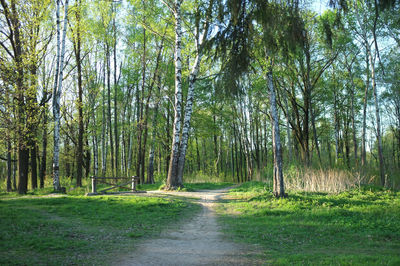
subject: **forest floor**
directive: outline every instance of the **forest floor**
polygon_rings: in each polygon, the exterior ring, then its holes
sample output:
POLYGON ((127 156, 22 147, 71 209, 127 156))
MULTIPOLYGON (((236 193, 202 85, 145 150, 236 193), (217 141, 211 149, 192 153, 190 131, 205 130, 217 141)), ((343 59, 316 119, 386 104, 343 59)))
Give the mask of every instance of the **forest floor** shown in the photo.
POLYGON ((143 196, 159 196, 163 197, 167 196, 179 196, 198 203, 202 206, 202 210, 193 217, 178 226, 172 226, 161 233, 159 237, 146 240, 136 246, 135 250, 120 262, 116 263, 119 265, 261 265, 262 261, 260 257, 261 250, 255 245, 247 244, 240 244, 229 239, 222 233, 221 227, 218 222, 215 210, 223 198, 227 196, 228 188, 216 190, 206 190, 194 192, 180 192, 148 191, 147 195, 143 193, 143 196))

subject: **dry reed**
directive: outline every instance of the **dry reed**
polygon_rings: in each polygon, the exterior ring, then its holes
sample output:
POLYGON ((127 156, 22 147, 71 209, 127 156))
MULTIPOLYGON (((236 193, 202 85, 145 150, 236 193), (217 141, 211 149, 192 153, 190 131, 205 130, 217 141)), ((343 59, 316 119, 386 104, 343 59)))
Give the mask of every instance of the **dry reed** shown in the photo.
POLYGON ((323 192, 336 193, 361 186, 361 184, 366 184, 366 178, 358 172, 351 172, 346 170, 334 169, 316 169, 306 168, 304 169, 296 169, 296 171, 291 170, 287 171, 285 179, 285 185, 288 190, 297 190, 313 192, 323 192))

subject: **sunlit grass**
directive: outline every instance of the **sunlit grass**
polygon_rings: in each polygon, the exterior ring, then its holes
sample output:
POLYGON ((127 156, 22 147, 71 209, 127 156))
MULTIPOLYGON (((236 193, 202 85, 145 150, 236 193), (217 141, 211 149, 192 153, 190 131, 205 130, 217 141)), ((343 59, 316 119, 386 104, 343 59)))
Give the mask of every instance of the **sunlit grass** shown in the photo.
POLYGON ((175 223, 184 217, 188 217, 199 209, 197 205, 175 199, 128 196, 123 197, 111 196, 95 196, 91 197, 79 196, 63 196, 59 197, 42 196, 38 197, 0 198, 0 265, 93 265, 106 264, 111 265, 113 261, 121 255, 125 255, 134 248, 139 238, 154 236, 167 226, 177 226, 175 223))
POLYGON ((275 199, 270 192, 270 188, 263 183, 251 182, 232 190, 230 196, 233 200, 222 205, 218 211, 221 215, 221 224, 225 225, 226 232, 238 241, 261 245, 265 258, 265 262, 276 265, 311 265, 318 264, 341 265, 375 264, 394 265, 400 265, 400 193, 396 192, 381 190, 370 187, 335 194, 302 192, 291 192, 288 199, 275 199))

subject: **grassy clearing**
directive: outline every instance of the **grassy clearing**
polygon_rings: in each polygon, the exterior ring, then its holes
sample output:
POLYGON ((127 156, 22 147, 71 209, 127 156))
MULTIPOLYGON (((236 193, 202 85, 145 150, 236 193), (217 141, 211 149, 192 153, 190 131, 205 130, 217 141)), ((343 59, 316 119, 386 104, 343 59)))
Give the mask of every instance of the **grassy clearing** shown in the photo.
POLYGON ((336 194, 295 192, 290 193, 288 199, 274 199, 265 183, 250 182, 230 191, 230 197, 234 199, 221 205, 218 211, 221 215, 221 222, 226 225, 224 229, 238 241, 258 244, 263 248, 266 264, 283 265, 312 265, 316 264, 337 265, 359 265, 363 264, 374 265, 400 265, 400 193, 375 189, 370 187, 336 194))
POLYGON ((110 265, 120 255, 126 254, 132 249, 139 238, 157 235, 164 228, 185 217, 190 216, 201 207, 178 199, 128 196, 123 197, 113 196, 104 196, 84 197, 80 196, 38 197, 26 196, 15 198, 0 197, 0 265, 100 265, 105 264, 110 265))

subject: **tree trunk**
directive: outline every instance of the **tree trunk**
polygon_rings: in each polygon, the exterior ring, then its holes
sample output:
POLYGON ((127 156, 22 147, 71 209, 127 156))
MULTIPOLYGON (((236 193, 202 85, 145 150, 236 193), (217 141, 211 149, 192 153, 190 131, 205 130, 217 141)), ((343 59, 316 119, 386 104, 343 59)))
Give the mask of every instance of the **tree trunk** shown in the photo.
POLYGON ((337 102, 338 102, 336 91, 336 86, 334 89, 334 114, 335 140, 335 159, 337 164, 340 156, 340 152, 339 135, 339 122, 337 102))
POLYGON ((155 108, 153 120, 152 125, 152 135, 151 146, 149 154, 149 161, 147 177, 147 183, 154 184, 154 164, 155 150, 156 130, 157 121, 158 111, 158 103, 155 108))
POLYGON ((174 110, 173 137, 169 167, 166 188, 169 189, 174 189, 178 187, 182 187, 183 185, 179 179, 178 174, 178 165, 179 159, 180 141, 181 119, 182 91, 182 71, 181 44, 182 35, 181 26, 181 4, 182 0, 175 0, 174 10, 175 24, 175 33, 176 37, 175 42, 175 52, 174 56, 175 68, 175 101, 174 110))
MULTIPOLYGON (((120 176, 119 169, 119 142, 118 121, 118 108, 117 110, 118 104, 118 89, 117 68, 117 37, 116 22, 115 15, 113 19, 114 44, 113 48, 114 70, 114 125, 115 147, 115 170, 116 176, 120 176)), ((115 9, 114 12, 116 13, 115 9)))
POLYGON ((122 149, 123 159, 122 157, 123 173, 128 176, 129 176, 128 169, 128 165, 129 151, 130 141, 131 133, 130 135, 131 130, 130 130, 129 126, 131 123, 132 108, 131 101, 133 87, 132 85, 128 88, 128 92, 124 106, 123 117, 122 136, 123 144, 122 149))
POLYGON ((18 154, 18 171, 19 175, 18 186, 18 193, 21 194, 26 194, 27 190, 28 182, 29 162, 29 149, 24 144, 20 143, 19 145, 18 154))
POLYGON ((13 175, 12 173, 13 181, 13 190, 16 191, 17 189, 16 173, 17 171, 17 148, 13 148, 13 155, 14 153, 13 159, 14 157, 13 164, 13 175))
POLYGON ((146 72, 146 51, 147 53, 146 46, 146 29, 143 29, 143 44, 142 67, 142 75, 141 94, 140 98, 138 93, 137 96, 137 105, 138 103, 137 112, 137 135, 138 151, 136 169, 136 174, 140 179, 140 183, 144 183, 145 178, 142 174, 142 169, 144 170, 143 160, 144 156, 143 151, 143 139, 144 119, 143 115, 144 101, 145 94, 146 72))
POLYGON ((183 123, 182 136, 181 143, 179 149, 178 169, 177 178, 179 184, 183 184, 183 175, 186 153, 188 143, 191 117, 193 109, 194 93, 194 88, 195 84, 200 68, 200 64, 202 59, 203 53, 203 46, 206 38, 208 34, 209 25, 209 21, 211 14, 213 3, 211 0, 208 7, 206 16, 204 26, 202 30, 201 39, 199 40, 200 25, 197 22, 196 29, 196 39, 195 43, 196 49, 196 57, 193 64, 189 77, 189 85, 185 108, 185 114, 183 123))
POLYGON ((318 140, 318 138, 315 123, 315 116, 314 112, 312 108, 312 105, 310 105, 310 110, 312 126, 313 133, 313 137, 316 148, 319 161, 320 165, 322 165, 322 163, 320 151, 318 140))
POLYGON ((107 106, 108 126, 109 133, 111 160, 111 175, 114 176, 114 146, 113 131, 112 125, 111 104, 111 79, 110 81, 111 76, 110 55, 110 48, 108 43, 106 43, 106 57, 107 77, 107 106))
POLYGON ((240 125, 238 125, 237 128, 237 136, 239 144, 239 165, 238 169, 240 174, 240 182, 244 182, 243 173, 243 145, 242 138, 240 130, 240 125))
MULTIPOLYGON (((154 112, 154 115, 152 123, 152 133, 151 146, 149 154, 149 160, 147 184, 148 183, 154 184, 154 167, 155 149, 156 135, 157 117, 158 119, 159 101, 161 100, 157 100, 154 112)), ((158 86, 157 84, 158 90, 158 97, 161 97, 161 86, 160 81, 161 83, 161 78, 162 77, 158 76, 158 86)), ((161 55, 161 51, 160 54, 158 55, 161 55)))
POLYGON ((380 115, 379 102, 377 90, 376 86, 375 67, 375 60, 373 57, 370 49, 368 49, 370 61, 372 86, 374 97, 375 106, 376 120, 377 129, 376 127, 377 134, 379 163, 380 177, 381 185, 385 187, 385 175, 384 162, 382 145, 381 126, 380 115))
POLYGON ((368 92, 370 80, 370 69, 369 64, 368 53, 369 47, 368 49, 368 44, 365 45, 366 51, 366 72, 367 70, 366 77, 367 77, 366 82, 364 95, 363 106, 363 115, 362 132, 362 136, 361 157, 361 166, 365 166, 367 162, 366 159, 366 128, 367 110, 368 96, 368 92))
POLYGON ((31 175, 31 185, 32 189, 36 189, 37 187, 37 149, 37 145, 35 140, 34 142, 33 140, 32 145, 30 148, 30 153, 31 153, 30 157, 31 175))
POLYGON ((236 174, 237 182, 240 183, 239 170, 238 154, 237 139, 237 135, 235 121, 233 121, 233 125, 234 143, 235 156, 236 168, 236 174))
POLYGON ((12 176, 12 148, 11 141, 9 138, 7 141, 7 192, 13 191, 12 190, 12 186, 11 182, 12 176))
POLYGON ((42 152, 40 168, 39 174, 40 184, 40 188, 44 188, 44 182, 46 174, 47 158, 47 142, 48 144, 47 137, 47 133, 48 135, 47 129, 48 131, 47 124, 47 118, 48 120, 47 113, 47 105, 45 104, 43 111, 43 129, 42 148, 42 152))
POLYGON ((189 137, 190 125, 191 116, 193 109, 194 91, 194 87, 200 66, 201 54, 197 54, 192 70, 189 77, 189 87, 188 92, 185 109, 185 113, 183 125, 182 136, 179 152, 178 171, 177 176, 179 184, 183 184, 183 172, 184 168, 187 145, 189 137))
POLYGON ((344 137, 345 153, 346 165, 349 170, 350 168, 350 151, 349 136, 349 128, 350 120, 348 116, 348 111, 346 111, 346 117, 344 123, 344 137))
MULTIPOLYGON (((274 193, 275 197, 286 197, 283 177, 282 160, 282 154, 280 138, 279 122, 277 106, 276 101, 275 91, 273 81, 272 65, 267 74, 267 78, 270 95, 271 120, 272 126, 273 147, 274 161, 274 183, 275 181, 274 188, 275 188, 274 193)), ((272 64, 272 60, 270 63, 272 64)))
POLYGON ((76 162, 77 166, 76 179, 76 186, 81 188, 82 184, 82 180, 83 152, 83 138, 84 134, 83 115, 83 98, 82 75, 81 52, 81 31, 80 27, 81 17, 81 0, 77 0, 77 4, 76 19, 77 23, 76 30, 76 38, 74 44, 74 48, 75 56, 77 67, 78 89, 78 100, 77 104, 78 110, 78 138, 77 155, 76 162))
POLYGON ((255 142, 254 140, 255 146, 255 150, 257 169, 257 173, 258 177, 260 176, 261 166, 260 144, 260 119, 259 115, 260 113, 259 108, 259 104, 258 102, 257 107, 255 121, 255 142))
POLYGON ((287 142, 288 150, 288 156, 289 162, 292 162, 293 154, 291 136, 290 124, 290 120, 289 109, 287 99, 287 93, 284 93, 284 101, 286 112, 286 131, 288 143, 287 142))
MULTIPOLYGON (((99 163, 98 156, 98 140, 96 135, 94 135, 92 136, 93 154, 93 174, 94 176, 98 176, 99 163)), ((95 117, 93 115, 94 123, 95 124, 96 122, 95 117)))
POLYGON ((358 165, 358 149, 356 129, 355 114, 354 109, 355 93, 354 91, 356 87, 354 83, 352 72, 350 70, 350 75, 352 86, 350 93, 351 93, 351 116, 352 130, 352 134, 354 149, 354 154, 355 164, 358 165))
POLYGON ((14 38, 12 41, 14 42, 14 58, 16 66, 16 85, 17 93, 15 98, 17 114, 17 123, 18 121, 17 130, 18 133, 17 138, 18 164, 18 194, 26 194, 28 181, 29 161, 28 137, 25 131, 27 122, 26 119, 25 95, 24 78, 23 53, 21 36, 20 35, 20 30, 21 26, 14 1, 11 1, 11 13, 6 4, 2 1, 1 3, 5 12, 7 20, 11 22, 10 31, 14 38))
POLYGON ((230 167, 231 169, 232 181, 235 181, 235 167, 234 152, 234 148, 232 136, 231 137, 229 143, 229 148, 231 151, 231 156, 230 154, 231 160, 231 167, 230 167))
POLYGON ((55 123, 54 124, 54 141, 53 164, 53 186, 55 191, 60 191, 61 189, 59 174, 59 163, 60 141, 60 102, 62 86, 63 74, 64 62, 65 50, 66 32, 67 30, 68 0, 65 1, 64 12, 65 10, 64 21, 63 36, 60 51, 60 18, 59 16, 60 2, 61 1, 57 0, 57 12, 56 10, 57 18, 57 60, 56 73, 54 85, 53 96, 53 114, 55 123))
POLYGON ((170 109, 170 104, 169 100, 167 106, 166 111, 166 129, 165 127, 166 133, 166 138, 165 143, 168 143, 164 145, 163 144, 164 152, 164 153, 166 156, 164 163, 165 161, 165 168, 166 178, 165 177, 166 181, 168 177, 169 166, 170 158, 171 160, 170 153, 168 145, 172 141, 170 131, 170 116, 171 118, 170 109))
POLYGON ((107 159, 107 123, 104 121, 108 120, 106 118, 106 103, 105 105, 106 100, 105 91, 104 87, 105 87, 106 67, 106 62, 104 62, 103 79, 102 101, 102 122, 103 120, 102 127, 102 134, 101 139, 102 151, 101 155, 102 159, 102 164, 101 173, 103 177, 106 175, 107 159))
POLYGON ((332 161, 331 150, 331 144, 329 138, 326 140, 327 146, 328 155, 329 163, 329 167, 333 166, 332 165, 332 161))
POLYGON ((199 149, 198 139, 196 135, 195 136, 196 151, 197 167, 197 171, 200 171, 201 169, 201 161, 199 149))
MULTIPOLYGON (((85 150, 84 162, 85 170, 85 175, 83 175, 87 178, 89 177, 90 171, 91 158, 91 154, 89 146, 89 141, 88 136, 85 136, 84 141, 85 144, 84 144, 87 148, 85 150)), ((87 124, 88 126, 88 123, 87 124)), ((87 129, 87 126, 86 127, 87 129)))
POLYGON ((65 160, 64 158, 65 166, 65 176, 69 178, 73 179, 73 177, 71 173, 71 169, 70 152, 70 140, 68 136, 65 136, 64 144, 64 148, 65 160))

